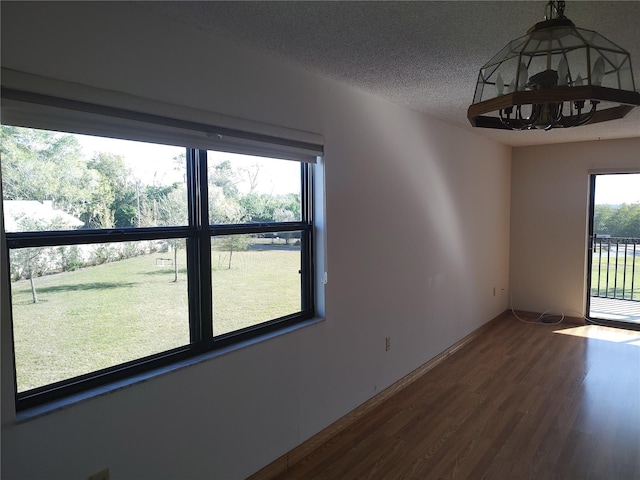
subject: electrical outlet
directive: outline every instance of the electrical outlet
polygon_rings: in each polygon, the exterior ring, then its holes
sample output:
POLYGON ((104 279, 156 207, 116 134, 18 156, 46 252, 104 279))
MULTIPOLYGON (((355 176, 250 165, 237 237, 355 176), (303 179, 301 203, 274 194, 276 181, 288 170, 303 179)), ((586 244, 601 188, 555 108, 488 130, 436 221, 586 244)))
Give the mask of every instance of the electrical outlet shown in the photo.
POLYGON ((495 298, 496 294, 496 287, 493 287, 493 295, 495 298))
POLYGON ((386 337, 385 342, 385 351, 389 351, 391 347, 391 339, 390 337, 386 337))
POLYGON ((109 468, 106 468, 102 470, 91 475, 88 480, 109 480, 110 478, 110 473, 109 468))

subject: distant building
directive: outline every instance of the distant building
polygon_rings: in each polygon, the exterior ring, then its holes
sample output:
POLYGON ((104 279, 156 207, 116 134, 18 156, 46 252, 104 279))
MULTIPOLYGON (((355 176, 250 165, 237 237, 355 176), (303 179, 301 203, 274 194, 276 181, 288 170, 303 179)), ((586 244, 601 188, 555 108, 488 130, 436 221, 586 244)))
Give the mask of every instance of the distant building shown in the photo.
POLYGON ((51 200, 41 202, 32 200, 4 200, 3 205, 5 231, 10 232, 51 229, 60 230, 77 228, 83 226, 84 222, 73 216, 61 210, 55 209, 51 200))

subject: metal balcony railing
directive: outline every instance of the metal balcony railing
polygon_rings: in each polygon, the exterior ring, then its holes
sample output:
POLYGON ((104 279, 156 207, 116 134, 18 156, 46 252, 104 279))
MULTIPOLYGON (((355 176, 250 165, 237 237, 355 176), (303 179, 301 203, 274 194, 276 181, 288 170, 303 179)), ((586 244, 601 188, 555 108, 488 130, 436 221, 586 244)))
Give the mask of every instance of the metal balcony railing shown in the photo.
POLYGON ((640 302, 640 238, 611 237, 604 235, 594 235, 593 240, 591 282, 591 295, 595 297, 608 298, 640 302))

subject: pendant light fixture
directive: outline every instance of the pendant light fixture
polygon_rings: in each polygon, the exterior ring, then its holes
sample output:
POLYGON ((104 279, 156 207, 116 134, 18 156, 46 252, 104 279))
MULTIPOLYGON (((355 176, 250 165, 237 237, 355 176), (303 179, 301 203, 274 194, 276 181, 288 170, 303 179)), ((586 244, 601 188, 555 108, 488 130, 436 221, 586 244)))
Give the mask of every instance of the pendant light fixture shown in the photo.
POLYGON ((564 15, 565 1, 548 1, 545 12, 545 20, 531 27, 525 36, 512 41, 481 68, 478 76, 473 103, 468 109, 468 117, 472 125, 478 127, 518 130, 564 128, 622 118, 636 106, 640 105, 640 93, 636 92, 629 53, 594 31, 578 28, 564 15))

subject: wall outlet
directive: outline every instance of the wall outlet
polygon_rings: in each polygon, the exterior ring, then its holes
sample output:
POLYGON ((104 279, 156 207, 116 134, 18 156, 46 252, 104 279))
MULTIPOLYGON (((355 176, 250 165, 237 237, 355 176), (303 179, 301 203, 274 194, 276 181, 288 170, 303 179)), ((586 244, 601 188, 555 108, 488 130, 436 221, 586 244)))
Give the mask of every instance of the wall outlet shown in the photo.
POLYGON ((493 295, 495 298, 496 294, 496 287, 493 287, 493 295))
POLYGON ((385 340, 385 351, 389 351, 391 347, 391 339, 390 337, 386 337, 385 340))
POLYGON ((110 473, 109 468, 105 468, 105 469, 95 473, 88 478, 88 480, 110 480, 110 473))

